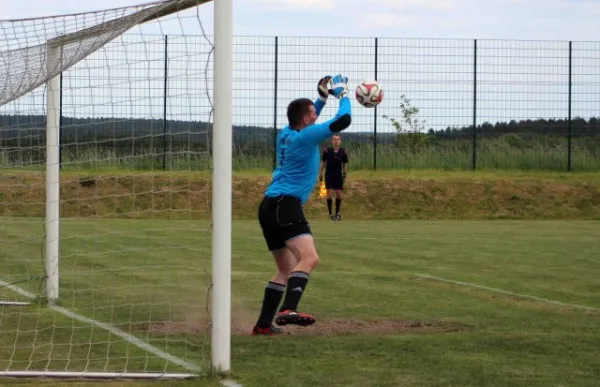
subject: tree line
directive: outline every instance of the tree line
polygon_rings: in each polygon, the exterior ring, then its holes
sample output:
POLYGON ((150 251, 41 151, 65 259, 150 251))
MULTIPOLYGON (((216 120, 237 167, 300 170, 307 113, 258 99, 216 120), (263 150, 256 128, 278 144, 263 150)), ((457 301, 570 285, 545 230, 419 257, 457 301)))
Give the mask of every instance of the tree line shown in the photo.
MULTIPOLYGON (((95 146, 129 146, 133 143, 142 146, 160 147, 165 146, 184 146, 191 145, 202 147, 211 141, 212 124, 207 122, 169 120, 165 123, 162 119, 112 118, 83 118, 61 117, 61 143, 66 144, 95 144, 95 146)), ((520 138, 559 137, 567 137, 569 124, 567 119, 550 119, 540 118, 524 120, 492 123, 485 122, 477 126, 475 132, 480 136, 491 139, 517 134, 520 138)), ((377 144, 403 144, 403 138, 417 137, 432 142, 451 140, 470 140, 473 134, 473 126, 449 127, 441 129, 427 128, 423 122, 416 122, 412 117, 410 123, 406 125, 406 119, 398 119, 382 116, 382 122, 389 119, 396 128, 396 132, 380 132, 376 134, 377 144)), ((43 145, 45 136, 45 115, 0 115, 0 147, 31 147, 43 145)), ((234 146, 251 148, 256 147, 272 147, 275 133, 273 127, 247 126, 233 126, 233 138, 234 146)), ((574 137, 600 137, 600 119, 595 117, 587 119, 576 117, 570 121, 571 132, 574 137)), ((344 141, 354 143, 372 143, 375 139, 375 134, 372 130, 361 132, 344 132, 344 141)))

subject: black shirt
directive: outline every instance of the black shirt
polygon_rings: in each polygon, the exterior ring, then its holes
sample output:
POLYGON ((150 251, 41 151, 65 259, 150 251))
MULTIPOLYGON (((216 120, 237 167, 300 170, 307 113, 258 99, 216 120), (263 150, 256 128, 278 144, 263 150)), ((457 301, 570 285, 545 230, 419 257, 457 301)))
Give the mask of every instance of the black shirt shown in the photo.
POLYGON ((348 163, 348 157, 347 152, 345 148, 338 148, 337 152, 334 151, 333 146, 324 150, 322 156, 322 161, 325 162, 325 172, 326 176, 341 176, 343 172, 343 164, 348 163))

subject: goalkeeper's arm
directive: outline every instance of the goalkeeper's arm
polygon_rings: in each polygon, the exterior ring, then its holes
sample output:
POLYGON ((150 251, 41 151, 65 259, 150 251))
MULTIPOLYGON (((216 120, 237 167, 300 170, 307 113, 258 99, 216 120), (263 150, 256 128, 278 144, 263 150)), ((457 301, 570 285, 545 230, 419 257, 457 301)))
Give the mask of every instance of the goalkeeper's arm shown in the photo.
MULTIPOLYGON (((340 102, 337 114, 334 118, 324 123, 312 125, 302 130, 299 135, 306 143, 313 145, 317 145, 332 135, 348 128, 351 123, 351 104, 348 95, 347 84, 348 78, 340 74, 331 78, 333 84, 332 89, 327 92, 334 95, 340 102)), ((320 91, 320 96, 323 96, 325 90, 320 91)), ((321 85, 325 78, 318 83, 321 85)), ((318 106, 322 109, 323 105, 318 106)), ((321 98, 321 103, 323 103, 321 98)))
POLYGON ((315 109, 317 116, 320 116, 322 110, 326 104, 326 100, 322 100, 321 98, 317 98, 314 102, 315 109))
POLYGON ((323 123, 309 126, 300 131, 299 136, 306 143, 313 145, 317 145, 331 136, 346 129, 350 126, 352 120, 351 113, 351 106, 350 99, 346 95, 340 98, 340 103, 338 111, 335 117, 323 123))
POLYGON ((319 81, 317 86, 318 98, 314 102, 314 104, 317 116, 319 116, 326 103, 330 93, 329 87, 329 83, 331 80, 331 76, 323 76, 319 81))

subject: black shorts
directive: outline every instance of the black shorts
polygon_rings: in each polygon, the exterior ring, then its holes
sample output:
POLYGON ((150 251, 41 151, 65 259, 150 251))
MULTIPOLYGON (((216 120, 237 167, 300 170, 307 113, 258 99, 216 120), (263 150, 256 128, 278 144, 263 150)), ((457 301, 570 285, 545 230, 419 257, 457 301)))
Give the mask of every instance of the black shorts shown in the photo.
POLYGON ((325 185, 326 189, 331 190, 342 190, 343 188, 344 182, 343 177, 341 174, 337 175, 327 175, 326 173, 325 180, 325 185))
POLYGON ((299 199, 291 196, 284 195, 276 197, 264 197, 259 206, 258 215, 259 222, 269 251, 273 251, 281 249, 286 246, 286 242, 299 236, 311 234, 311 230, 303 211, 302 205, 299 199))

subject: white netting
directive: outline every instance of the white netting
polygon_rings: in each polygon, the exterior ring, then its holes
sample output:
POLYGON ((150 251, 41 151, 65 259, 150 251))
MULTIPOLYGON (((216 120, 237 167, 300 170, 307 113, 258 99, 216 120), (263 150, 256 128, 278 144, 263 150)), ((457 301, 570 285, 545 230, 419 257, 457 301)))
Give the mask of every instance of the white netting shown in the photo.
POLYGON ((0 105, 17 98, 34 89, 66 69, 70 67, 133 27, 146 21, 206 2, 197 0, 170 0, 98 12, 33 19, 3 21, 0 27, 2 36, 0 51, 0 73, 3 77, 0 81, 0 105), (48 46, 60 47, 61 56, 55 60, 48 61, 48 46))
POLYGON ((101 11, 32 19, 0 21, 0 259, 0 375, 10 375, 107 376, 151 377, 164 373, 176 378, 209 370, 209 323, 207 296, 210 284, 210 137, 212 110, 212 40, 205 33, 200 16, 205 0, 171 0, 101 11), (60 295, 57 306, 45 305, 44 282, 48 278, 44 265, 47 225, 45 217, 46 161, 47 82, 60 75, 60 256, 60 295), (48 57, 48 47, 59 48, 55 61, 48 57))

